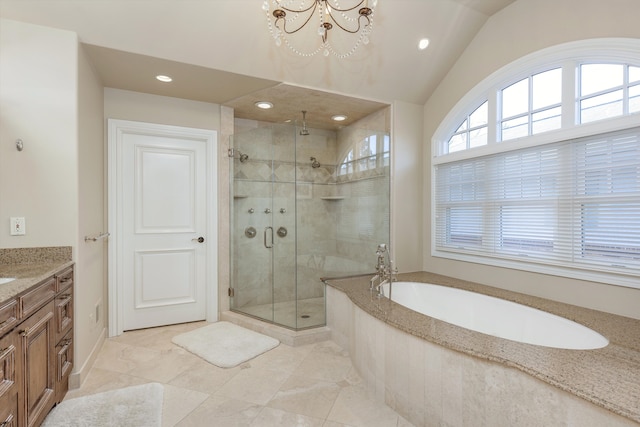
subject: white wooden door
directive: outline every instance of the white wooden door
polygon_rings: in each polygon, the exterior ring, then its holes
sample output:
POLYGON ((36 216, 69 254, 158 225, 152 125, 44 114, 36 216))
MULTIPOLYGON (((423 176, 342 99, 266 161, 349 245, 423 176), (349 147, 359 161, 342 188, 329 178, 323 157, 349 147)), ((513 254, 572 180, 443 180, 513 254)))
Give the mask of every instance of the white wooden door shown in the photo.
POLYGON ((209 206, 207 186, 208 150, 212 150, 210 138, 200 130, 148 124, 136 126, 134 122, 116 129, 117 160, 120 164, 117 170, 117 239, 118 275, 120 296, 118 314, 121 318, 121 331, 201 320, 207 317, 208 249, 218 243, 210 239, 209 206))

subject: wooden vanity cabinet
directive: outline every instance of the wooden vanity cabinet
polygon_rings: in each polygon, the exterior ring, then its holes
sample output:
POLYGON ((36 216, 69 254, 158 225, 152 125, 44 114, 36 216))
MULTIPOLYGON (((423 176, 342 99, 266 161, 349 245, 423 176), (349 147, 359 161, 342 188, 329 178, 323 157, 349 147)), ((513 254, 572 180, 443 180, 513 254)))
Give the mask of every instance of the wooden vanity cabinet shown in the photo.
POLYGON ((54 405, 62 401, 68 389, 68 381, 73 365, 73 292, 74 272, 72 266, 34 286, 22 294, 0 305, 0 427, 35 427, 40 425, 54 405))

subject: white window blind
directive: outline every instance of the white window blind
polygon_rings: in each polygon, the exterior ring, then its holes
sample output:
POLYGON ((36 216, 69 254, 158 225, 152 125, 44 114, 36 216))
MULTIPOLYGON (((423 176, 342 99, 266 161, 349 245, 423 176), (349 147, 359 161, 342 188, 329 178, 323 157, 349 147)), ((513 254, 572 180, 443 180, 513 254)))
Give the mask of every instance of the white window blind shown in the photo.
POLYGON ((542 145, 531 148, 503 152, 486 156, 435 165, 435 249, 440 252, 456 253, 591 270, 640 275, 640 127, 629 130, 542 145))

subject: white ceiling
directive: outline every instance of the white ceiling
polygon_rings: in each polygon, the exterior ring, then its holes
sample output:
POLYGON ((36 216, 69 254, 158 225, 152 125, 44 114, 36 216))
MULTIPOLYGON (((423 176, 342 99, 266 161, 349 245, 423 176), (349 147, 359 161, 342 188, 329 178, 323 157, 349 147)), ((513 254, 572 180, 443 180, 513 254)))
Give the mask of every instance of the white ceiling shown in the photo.
MULTIPOLYGON (((342 59, 330 56, 299 57, 283 46, 277 48, 268 31, 266 14, 262 9, 262 0, 0 0, 0 17, 69 30, 76 32, 102 78, 104 86, 222 104, 234 102, 239 109, 243 97, 285 82, 285 88, 300 88, 299 93, 291 92, 293 97, 304 98, 305 88, 314 89, 372 101, 372 108, 379 108, 378 103, 401 101, 422 105, 489 17, 516 0, 379 0, 374 15, 374 28, 369 45, 362 45, 350 58, 342 59), (169 85, 159 83, 152 78, 160 73, 173 75, 175 81, 169 85), (418 51, 416 43, 424 36, 432 42, 426 51, 418 51)), ((291 108, 306 109, 303 101, 291 108)), ((317 36, 307 43, 317 43, 317 36)))

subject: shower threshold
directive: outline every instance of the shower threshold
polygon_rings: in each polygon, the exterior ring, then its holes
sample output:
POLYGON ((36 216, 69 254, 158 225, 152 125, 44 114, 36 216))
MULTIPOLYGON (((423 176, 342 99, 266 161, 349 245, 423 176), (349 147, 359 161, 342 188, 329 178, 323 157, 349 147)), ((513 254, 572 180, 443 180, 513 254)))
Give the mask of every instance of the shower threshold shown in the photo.
POLYGON ((325 341, 330 339, 330 329, 325 326, 321 326, 298 330, 294 330, 268 322, 246 314, 233 311, 226 311, 221 313, 220 320, 227 321, 274 338, 287 345, 294 347, 318 342, 325 341))

